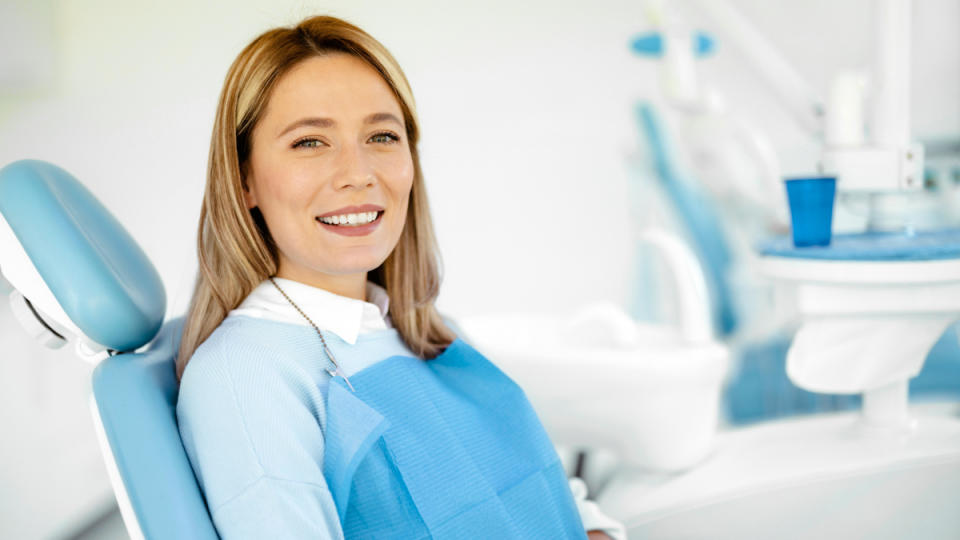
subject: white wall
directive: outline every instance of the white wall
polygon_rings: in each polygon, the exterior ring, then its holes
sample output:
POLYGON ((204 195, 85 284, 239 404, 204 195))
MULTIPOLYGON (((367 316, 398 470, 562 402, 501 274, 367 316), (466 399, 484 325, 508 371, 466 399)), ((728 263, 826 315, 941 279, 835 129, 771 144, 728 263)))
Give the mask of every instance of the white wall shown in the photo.
MULTIPOLYGON (((635 143, 631 107, 636 98, 657 99, 654 63, 630 56, 627 45, 632 35, 648 28, 639 1, 556 2, 499 0, 468 5, 440 0, 305 2, 288 1, 136 2, 125 0, 6 1, 0 14, 30 10, 55 38, 46 54, 55 59, 52 77, 38 69, 35 88, 0 88, 0 165, 25 157, 56 161, 86 183, 131 231, 160 270, 170 297, 169 315, 184 311, 196 269, 195 232, 212 120, 220 85, 233 56, 258 32, 315 13, 331 13, 355 22, 386 44, 404 67, 417 97, 422 126, 422 158, 446 270, 439 308, 455 316, 507 310, 570 309, 593 299, 628 304, 632 254, 625 157, 635 143)), ((0 429, 6 440, 88 455, 93 441, 81 392, 88 374, 63 355, 39 361, 37 351, 15 340, 10 316, 0 316, 0 429), (69 432, 49 422, 51 413, 80 428, 69 432), (35 434, 12 433, 8 426, 33 426, 35 434)), ((833 70, 868 61, 870 21, 868 0, 792 2, 734 1, 822 92, 833 70)), ((917 6, 913 125, 920 136, 960 134, 959 1, 919 0, 917 6)), ((789 120, 759 81, 721 41, 718 55, 705 63, 706 74, 726 93, 732 107, 768 130, 789 174, 813 171, 816 148, 789 120)), ((0 536, 46 537, 58 522, 50 515, 10 522, 38 504, 55 504, 56 489, 39 503, 43 489, 26 492, 10 485, 50 485, 54 477, 31 477, 9 459, 0 463, 0 536)), ((3 48, 0 55, 33 54, 25 50, 3 48)))

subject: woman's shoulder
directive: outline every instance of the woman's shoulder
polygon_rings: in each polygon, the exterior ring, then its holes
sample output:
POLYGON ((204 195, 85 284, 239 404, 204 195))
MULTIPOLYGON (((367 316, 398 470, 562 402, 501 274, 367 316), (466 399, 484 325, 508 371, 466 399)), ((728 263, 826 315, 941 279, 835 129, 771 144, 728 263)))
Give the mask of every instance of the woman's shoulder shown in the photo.
POLYGON ((191 366, 198 367, 212 368, 215 364, 233 363, 252 356, 246 351, 254 351, 262 347, 258 341, 256 328, 249 328, 249 322, 239 318, 230 317, 226 319, 196 348, 187 365, 188 370, 191 366))
POLYGON ((296 368, 297 358, 296 342, 303 338, 298 335, 304 333, 301 328, 244 317, 228 317, 197 347, 184 370, 181 387, 191 381, 203 385, 227 383, 233 386, 255 386, 278 380, 288 380, 293 376, 304 376, 302 370, 296 368))
MULTIPOLYGON (((321 370, 312 369, 300 356, 295 345, 289 345, 290 336, 283 334, 284 328, 262 327, 257 320, 227 319, 197 348, 184 370, 180 385, 179 398, 187 403, 206 404, 214 400, 225 400, 235 403, 240 411, 271 410, 279 406, 293 407, 297 404, 304 405, 320 415, 326 387, 323 379, 330 376, 321 370)), ((304 339, 294 336, 294 341, 304 339)))

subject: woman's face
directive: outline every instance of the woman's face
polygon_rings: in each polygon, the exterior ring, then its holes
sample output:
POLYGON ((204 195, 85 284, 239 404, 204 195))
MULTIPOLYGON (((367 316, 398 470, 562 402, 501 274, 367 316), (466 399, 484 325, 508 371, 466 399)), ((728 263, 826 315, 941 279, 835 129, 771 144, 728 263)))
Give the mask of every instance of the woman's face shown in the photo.
POLYGON ((307 59, 294 66, 276 83, 265 111, 253 131, 251 154, 245 171, 248 190, 245 195, 247 207, 260 209, 279 252, 278 276, 321 287, 339 293, 361 290, 367 272, 379 266, 395 247, 404 225, 415 171, 400 106, 389 86, 375 70, 360 59, 342 52, 307 59))

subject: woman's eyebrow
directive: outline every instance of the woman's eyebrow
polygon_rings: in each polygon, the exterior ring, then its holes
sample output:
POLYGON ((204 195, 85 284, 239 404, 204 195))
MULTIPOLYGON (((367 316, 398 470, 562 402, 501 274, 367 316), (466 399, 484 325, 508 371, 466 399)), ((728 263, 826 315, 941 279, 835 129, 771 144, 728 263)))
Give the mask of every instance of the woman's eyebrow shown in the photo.
POLYGON ((283 131, 278 134, 278 138, 300 127, 307 126, 322 128, 327 128, 332 127, 337 123, 331 118, 309 117, 307 118, 303 118, 296 121, 287 126, 283 131))
POLYGON ((400 127, 404 127, 403 122, 396 116, 390 113, 384 112, 376 113, 367 116, 364 120, 364 124, 373 124, 385 122, 392 122, 396 124, 400 127))
MULTIPOLYGON (((300 119, 290 124, 281 132, 276 136, 279 138, 300 127, 309 126, 320 128, 329 128, 336 125, 336 121, 330 118, 316 117, 309 117, 300 119)), ((368 125, 386 122, 391 122, 396 124, 401 128, 405 125, 395 114, 384 112, 369 114, 362 122, 368 125)))

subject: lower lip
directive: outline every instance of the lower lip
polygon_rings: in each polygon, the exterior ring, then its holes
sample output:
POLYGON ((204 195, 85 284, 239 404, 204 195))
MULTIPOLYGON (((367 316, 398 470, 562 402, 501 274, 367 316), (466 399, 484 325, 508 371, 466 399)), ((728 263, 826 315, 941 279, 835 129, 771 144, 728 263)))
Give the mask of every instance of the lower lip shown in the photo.
POLYGON ((322 222, 318 219, 315 221, 325 229, 333 233, 345 236, 363 236, 371 234, 379 225, 382 219, 383 213, 381 211, 373 222, 363 225, 357 226, 343 225, 345 226, 334 225, 330 225, 322 222))

